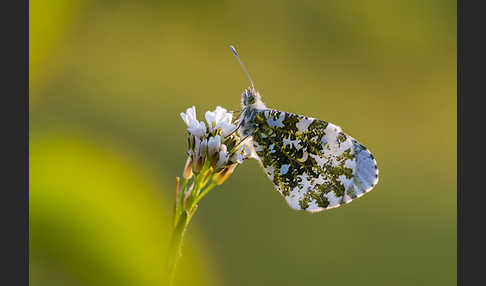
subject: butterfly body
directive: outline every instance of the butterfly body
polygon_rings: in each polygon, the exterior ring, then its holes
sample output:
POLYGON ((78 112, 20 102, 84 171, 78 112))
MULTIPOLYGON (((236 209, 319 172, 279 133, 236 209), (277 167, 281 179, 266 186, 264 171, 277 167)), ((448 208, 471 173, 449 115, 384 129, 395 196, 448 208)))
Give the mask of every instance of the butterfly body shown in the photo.
POLYGON ((293 209, 315 212, 336 207, 349 202, 371 190, 378 181, 378 171, 376 162, 370 152, 362 145, 353 138, 342 132, 340 127, 328 122, 309 117, 267 108, 261 100, 261 96, 252 88, 244 91, 242 95, 242 112, 239 119, 240 125, 238 132, 242 138, 248 138, 245 143, 252 151, 251 156, 258 160, 275 187, 293 209))

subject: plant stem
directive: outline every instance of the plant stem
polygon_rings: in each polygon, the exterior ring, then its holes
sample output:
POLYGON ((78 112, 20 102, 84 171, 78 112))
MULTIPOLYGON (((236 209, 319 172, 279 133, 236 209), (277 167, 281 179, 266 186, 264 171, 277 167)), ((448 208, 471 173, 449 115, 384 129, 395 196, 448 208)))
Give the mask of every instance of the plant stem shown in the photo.
POLYGON ((217 185, 217 184, 213 182, 214 183, 211 183, 208 187, 203 190, 202 191, 200 195, 196 198, 193 204, 193 205, 197 205, 202 198, 212 189, 217 185))
POLYGON ((182 213, 183 209, 183 202, 184 196, 186 189, 188 181, 188 179, 184 179, 182 186, 182 189, 178 190, 177 194, 176 203, 176 207, 174 218, 174 227, 177 225, 178 221, 179 218, 182 213))
MULTIPOLYGON (((175 192, 176 199, 174 207, 175 207, 174 214, 174 223, 171 241, 170 242, 168 257, 168 285, 171 286, 173 282, 177 265, 181 255, 182 244, 187 227, 197 209, 199 201, 212 189, 218 184, 212 183, 206 187, 207 184, 212 176, 212 170, 208 164, 208 167, 203 169, 199 175, 194 176, 193 183, 193 188, 188 196, 187 201, 183 202, 188 184, 188 180, 184 180, 181 189, 175 192)), ((179 180, 176 180, 176 188, 179 188, 179 180)))
POLYGON ((182 242, 185 230, 188 223, 188 219, 187 212, 184 211, 180 217, 178 218, 178 222, 173 231, 168 256, 168 277, 169 281, 168 286, 172 285, 174 278, 176 267, 181 255, 182 242))

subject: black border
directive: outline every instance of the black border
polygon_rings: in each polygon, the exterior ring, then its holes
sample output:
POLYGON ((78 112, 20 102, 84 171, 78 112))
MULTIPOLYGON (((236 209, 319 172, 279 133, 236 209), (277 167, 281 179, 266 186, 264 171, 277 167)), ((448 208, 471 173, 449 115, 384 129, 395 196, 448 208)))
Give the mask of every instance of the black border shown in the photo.
POLYGON ((458 255, 458 285, 484 285, 486 250, 486 237, 484 233, 485 225, 484 219, 486 210, 485 201, 486 194, 485 171, 486 154, 483 150, 483 138, 486 106, 482 99, 486 96, 485 81, 485 61, 486 44, 484 33, 484 27, 486 27, 486 18, 483 14, 485 10, 482 6, 480 1, 464 1, 458 0, 458 24, 457 28, 458 40, 457 48, 458 52, 458 67, 457 71, 458 89, 458 150, 458 171, 457 175, 458 187, 458 204, 457 211, 458 233, 457 237, 458 255))
MULTIPOLYGON (((484 11, 480 5, 481 1, 468 1, 463 6, 463 1, 457 0, 457 90, 458 94, 457 107, 458 120, 457 139, 457 181, 458 185, 457 200, 457 264, 457 285, 481 285, 483 282, 486 236, 481 233, 484 228, 483 216, 484 202, 482 198, 486 192, 486 184, 482 182, 485 158, 481 138, 484 128, 481 123, 486 121, 483 115, 485 107, 480 100, 486 95, 483 83, 485 78, 483 54, 486 50, 485 44, 481 43, 484 39, 484 11)), ((10 285, 29 285, 29 234, 28 221, 29 217, 28 198, 29 159, 28 155, 29 133, 29 83, 28 74, 29 62, 28 57, 29 1, 11 1, 3 10, 10 22, 2 24, 5 28, 4 49, 4 80, 3 109, 1 114, 3 129, 2 143, 7 145, 3 150, 4 159, 3 194, 1 213, 3 219, 4 261, 1 282, 10 281, 10 285)))
POLYGON ((28 31, 29 1, 8 1, 3 3, 2 8, 3 15, 0 19, 2 26, 2 82, 2 101, 0 115, 2 126, 1 132, 2 154, 1 160, 2 166, 0 212, 2 227, 1 237, 3 243, 1 275, 0 280, 0 285, 29 285, 29 207, 28 184, 29 172, 28 168, 29 108, 29 102, 28 98, 29 88, 28 70, 29 66, 28 31))

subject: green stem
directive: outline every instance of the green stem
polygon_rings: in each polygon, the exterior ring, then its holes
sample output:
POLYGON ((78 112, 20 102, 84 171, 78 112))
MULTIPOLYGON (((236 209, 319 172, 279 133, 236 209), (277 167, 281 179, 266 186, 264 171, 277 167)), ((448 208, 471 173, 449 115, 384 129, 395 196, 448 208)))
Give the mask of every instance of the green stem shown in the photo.
POLYGON ((187 227, 197 209, 199 201, 213 188, 217 185, 213 182, 204 189, 212 175, 207 173, 212 171, 208 168, 203 168, 202 172, 194 177, 194 187, 186 203, 183 202, 186 191, 188 180, 184 180, 177 199, 175 207, 176 207, 174 221, 174 226, 168 254, 168 286, 172 285, 175 275, 176 268, 181 255, 182 244, 187 227))
POLYGON ((212 183, 200 193, 200 194, 195 200, 193 204, 195 207, 203 197, 212 189, 216 186, 217 186, 217 184, 213 182, 214 183, 212 183))
POLYGON ((176 207, 174 219, 174 227, 177 225, 179 217, 181 216, 183 209, 183 202, 184 196, 186 189, 188 181, 187 179, 184 179, 182 186, 183 187, 179 189, 178 195, 176 203, 176 207))
POLYGON ((178 217, 178 222, 173 231, 169 249, 168 258, 168 286, 172 285, 174 278, 176 267, 181 255, 182 242, 183 238, 187 225, 189 222, 189 218, 185 210, 179 218, 178 217))

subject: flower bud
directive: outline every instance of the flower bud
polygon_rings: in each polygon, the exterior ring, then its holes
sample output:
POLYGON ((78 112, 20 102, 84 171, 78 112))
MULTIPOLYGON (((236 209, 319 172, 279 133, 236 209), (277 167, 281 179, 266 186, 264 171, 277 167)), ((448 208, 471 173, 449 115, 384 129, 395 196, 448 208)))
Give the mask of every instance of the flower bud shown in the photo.
POLYGON ((207 139, 200 140, 196 137, 195 152, 194 150, 193 163, 193 171, 196 175, 197 174, 201 171, 204 165, 206 157, 207 149, 207 139))
POLYGON ((184 169, 183 178, 187 180, 191 178, 193 174, 193 170, 192 172, 193 167, 192 160, 192 156, 188 156, 184 169))
POLYGON ((213 137, 211 137, 209 138, 208 143, 208 155, 209 159, 213 162, 217 160, 217 155, 219 151, 221 144, 221 136, 217 135, 213 137))
POLYGON ((226 181, 231 175, 238 164, 236 163, 233 164, 226 167, 222 170, 214 175, 213 177, 213 181, 218 185, 220 185, 226 181))
POLYGON ((193 150, 195 146, 194 147, 195 141, 194 143, 195 139, 194 136, 190 134, 189 133, 188 140, 188 150, 193 150))
POLYGON ((216 163, 214 167, 216 171, 218 171, 224 168, 226 165, 228 161, 229 157, 229 155, 227 151, 226 145, 221 145, 220 150, 218 154, 218 158, 216 163))

